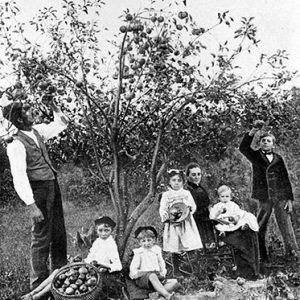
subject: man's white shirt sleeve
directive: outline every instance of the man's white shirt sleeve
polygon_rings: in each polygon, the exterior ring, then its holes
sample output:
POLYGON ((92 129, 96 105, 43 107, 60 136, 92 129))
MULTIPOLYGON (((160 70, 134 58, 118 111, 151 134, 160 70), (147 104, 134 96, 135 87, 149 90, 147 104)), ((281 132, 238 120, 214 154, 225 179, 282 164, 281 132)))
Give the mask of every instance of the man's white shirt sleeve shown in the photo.
POLYGON ((20 140, 15 140, 7 145, 7 154, 9 158, 12 176, 15 189, 20 198, 24 201, 26 205, 34 204, 34 199, 33 194, 26 171, 27 167, 26 162, 26 151, 24 146, 20 140))
POLYGON ((62 112, 53 112, 54 120, 48 124, 43 123, 41 124, 34 125, 33 128, 37 130, 39 133, 44 139, 44 141, 46 141, 56 136, 65 129, 66 129, 67 125, 64 121, 66 118, 62 112))

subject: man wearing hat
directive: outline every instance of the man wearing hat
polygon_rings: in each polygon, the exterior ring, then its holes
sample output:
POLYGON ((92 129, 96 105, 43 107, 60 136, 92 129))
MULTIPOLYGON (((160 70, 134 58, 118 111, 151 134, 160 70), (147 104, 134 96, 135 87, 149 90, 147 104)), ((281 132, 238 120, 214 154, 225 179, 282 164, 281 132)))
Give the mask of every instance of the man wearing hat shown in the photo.
POLYGON ((291 218, 293 195, 292 188, 283 158, 278 154, 273 152, 275 145, 275 139, 274 135, 268 132, 260 135, 259 142, 259 149, 255 150, 250 147, 253 140, 255 133, 259 131, 263 125, 263 121, 255 121, 253 127, 250 132, 246 133, 240 145, 240 150, 251 163, 253 175, 252 186, 252 198, 258 200, 258 213, 257 218, 259 225, 259 235, 260 253, 262 261, 268 261, 267 251, 265 243, 265 238, 269 219, 273 210, 275 214, 276 220, 285 245, 286 256, 297 258, 298 247, 293 228, 291 218))
POLYGON ((52 103, 54 121, 48 124, 42 124, 34 125, 35 119, 33 108, 28 104, 24 104, 20 102, 13 102, 3 108, 3 116, 13 124, 17 128, 17 132, 13 136, 13 141, 7 144, 7 153, 10 163, 14 186, 17 193, 27 206, 30 212, 32 220, 31 241, 31 261, 30 286, 32 290, 40 284, 49 275, 48 264, 49 259, 51 271, 61 267, 67 263, 67 249, 66 234, 62 204, 60 191, 55 170, 50 160, 44 143, 49 139, 57 135, 67 127, 67 123, 66 119, 58 108, 52 103))

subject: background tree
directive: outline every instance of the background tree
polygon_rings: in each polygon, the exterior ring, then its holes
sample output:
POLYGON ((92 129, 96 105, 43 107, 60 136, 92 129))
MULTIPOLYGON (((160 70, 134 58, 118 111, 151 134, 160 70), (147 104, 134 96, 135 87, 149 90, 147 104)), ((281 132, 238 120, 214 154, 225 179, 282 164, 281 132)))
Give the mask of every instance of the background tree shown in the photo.
POLYGON ((256 69, 268 66, 270 70, 244 80, 238 76, 237 58, 251 51, 258 43, 256 36, 257 30, 252 19, 242 18, 236 30, 232 30, 233 40, 218 44, 213 51, 202 41, 206 34, 212 34, 216 27, 224 26, 231 30, 231 25, 235 23, 228 12, 219 13, 216 24, 210 28, 201 28, 185 10, 179 6, 176 13, 155 10, 155 0, 149 7, 134 13, 125 10, 123 17, 124 22, 119 32, 110 43, 115 47, 106 58, 101 50, 101 34, 99 22, 90 17, 98 15, 104 2, 97 0, 76 1, 63 0, 61 10, 57 11, 51 7, 45 7, 30 24, 39 33, 48 37, 48 45, 33 44, 25 34, 26 25, 18 22, 18 9, 14 2, 5 2, 0 8, 1 29, 2 47, 16 77, 16 84, 6 91, 10 99, 33 102, 39 112, 41 120, 51 120, 52 116, 48 106, 49 101, 58 101, 72 121, 69 130, 52 143, 52 155, 60 162, 72 159, 84 165, 99 182, 107 187, 118 225, 118 234, 120 249, 123 254, 130 234, 135 224, 153 201, 165 170, 170 165, 180 166, 183 161, 192 159, 201 155, 207 161, 218 161, 225 155, 228 148, 235 146, 240 136, 253 120, 259 118, 264 119, 282 140, 290 138, 289 134, 298 126, 293 103, 289 91, 285 91, 280 87, 294 75, 283 66, 287 56, 285 51, 279 51, 269 57, 262 55, 256 69), (143 189, 139 200, 134 198, 137 185, 143 189))

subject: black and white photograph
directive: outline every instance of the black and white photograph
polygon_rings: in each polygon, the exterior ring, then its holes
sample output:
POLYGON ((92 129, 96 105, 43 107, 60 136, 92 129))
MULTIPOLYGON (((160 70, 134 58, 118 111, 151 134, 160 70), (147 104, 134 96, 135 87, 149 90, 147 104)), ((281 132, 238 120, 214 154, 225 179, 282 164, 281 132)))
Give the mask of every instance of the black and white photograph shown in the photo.
POLYGON ((0 0, 0 300, 269 300, 300 299, 300 45, 300 2, 295 0, 0 0))

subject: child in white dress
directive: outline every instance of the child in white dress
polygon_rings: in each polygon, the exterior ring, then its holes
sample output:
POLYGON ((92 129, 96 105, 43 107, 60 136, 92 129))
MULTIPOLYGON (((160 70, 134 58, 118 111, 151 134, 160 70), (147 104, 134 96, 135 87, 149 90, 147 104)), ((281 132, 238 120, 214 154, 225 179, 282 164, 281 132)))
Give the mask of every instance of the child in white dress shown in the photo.
POLYGON ((236 230, 240 228, 244 229, 247 227, 256 232, 258 232, 259 228, 256 217, 252 213, 242 210, 237 204, 232 201, 232 191, 227 185, 223 185, 218 188, 218 193, 220 202, 219 202, 212 207, 210 211, 210 218, 215 220, 219 222, 216 226, 216 228, 220 233, 221 236, 225 236, 225 232, 231 232, 236 230))
MULTIPOLYGON (((184 176, 182 172, 173 169, 168 172, 168 182, 170 189, 162 194, 159 211, 162 223, 164 221, 163 248, 164 251, 178 254, 188 251, 203 248, 200 236, 193 215, 196 209, 196 205, 192 196, 188 190, 183 189, 183 184, 184 176)), ((178 270, 178 257, 173 254, 174 267, 174 271, 178 270)))

